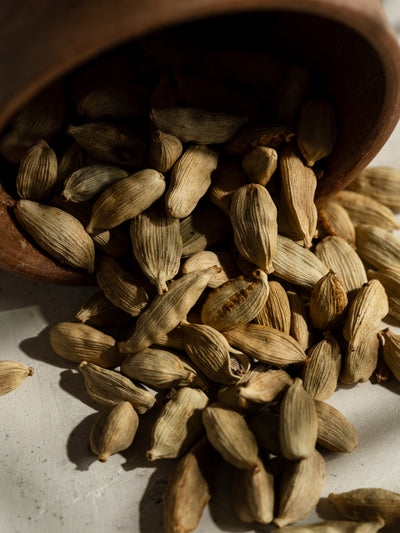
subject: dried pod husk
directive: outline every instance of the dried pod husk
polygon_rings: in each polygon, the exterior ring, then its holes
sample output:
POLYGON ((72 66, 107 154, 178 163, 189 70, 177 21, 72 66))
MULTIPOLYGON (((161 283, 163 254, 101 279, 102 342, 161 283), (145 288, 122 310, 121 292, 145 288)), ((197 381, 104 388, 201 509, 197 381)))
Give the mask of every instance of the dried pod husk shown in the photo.
POLYGON ((217 454, 204 437, 184 456, 180 460, 170 475, 163 497, 164 523, 166 533, 188 533, 195 530, 201 518, 203 512, 211 497, 211 483, 215 470, 217 454))
POLYGON ((271 102, 271 110, 278 119, 288 124, 293 123, 300 110, 309 90, 310 82, 310 76, 308 71, 304 67, 294 64, 286 74, 281 83, 276 90, 271 102))
POLYGON ((35 201, 45 200, 49 195, 57 180, 57 174, 58 164, 56 154, 46 141, 41 140, 26 152, 21 160, 16 180, 16 187, 18 195, 22 198, 35 201))
POLYGON ((156 130, 152 135, 151 142, 148 153, 148 166, 157 170, 162 173, 165 173, 170 170, 181 155, 183 150, 182 143, 179 138, 171 134, 165 133, 160 130, 156 130))
POLYGON ((321 522, 300 526, 287 526, 280 529, 280 533, 375 533, 381 529, 384 525, 383 520, 369 522, 345 521, 328 520, 321 522))
POLYGON ((187 387, 183 387, 178 389, 173 397, 163 408, 153 426, 151 434, 151 449, 146 452, 146 456, 149 461, 165 458, 175 458, 187 453, 190 448, 197 439, 201 436, 204 431, 202 419, 202 413, 208 404, 209 400, 206 394, 198 389, 187 387))
POLYGON ((246 123, 248 119, 247 115, 232 114, 219 111, 212 111, 195 107, 167 107, 163 108, 152 108, 150 112, 150 119, 154 124, 158 128, 162 131, 176 136, 183 142, 193 142, 200 145, 204 145, 224 143, 232 138, 242 125, 246 123))
POLYGON ((208 287, 213 288, 218 287, 230 279, 239 275, 240 273, 239 269, 232 259, 231 253, 226 251, 218 251, 214 252, 205 250, 196 253, 189 257, 183 264, 181 270, 182 274, 186 274, 198 270, 204 270, 214 265, 222 268, 221 271, 217 273, 210 280, 208 287))
POLYGON ((173 330, 158 337, 154 342, 155 345, 165 347, 172 348, 181 351, 185 351, 184 339, 182 330, 181 326, 176 326, 173 330))
POLYGON ((229 78, 241 84, 266 89, 274 88, 282 79, 287 69, 287 63, 279 54, 268 51, 267 52, 239 50, 218 50, 210 52, 210 56, 216 63, 219 69, 229 78))
POLYGON ((313 327, 322 331, 331 330, 336 324, 340 317, 345 311, 347 307, 348 301, 346 289, 336 273, 331 270, 316 284, 311 294, 309 310, 309 314, 311 321, 313 327))
POLYGON ((52 139, 55 134, 62 129, 66 115, 66 101, 60 83, 55 83, 42 91, 18 111, 12 118, 8 129, 2 137, 0 141, 0 152, 3 157, 12 163, 18 163, 27 151, 32 146, 42 139, 48 142, 52 139))
POLYGON ((281 149, 279 156, 282 193, 282 200, 290 223, 296 233, 302 240, 305 247, 310 248, 312 244, 312 240, 316 234, 318 214, 314 199, 317 183, 317 179, 313 170, 305 165, 302 160, 297 148, 292 144, 285 144, 281 149))
POLYGON ((132 321, 132 317, 127 313, 112 303, 104 294, 102 290, 100 290, 93 294, 81 307, 75 316, 75 318, 78 322, 83 323, 90 321, 94 326, 102 328, 111 328, 126 325, 132 321))
POLYGON ((381 333, 384 340, 383 352, 383 356, 386 363, 392 373, 397 380, 400 381, 400 335, 393 333, 389 328, 385 328, 381 333))
POLYGON ((400 267, 400 242, 398 238, 389 231, 380 227, 366 224, 359 224, 356 229, 356 241, 357 251, 362 260, 368 263, 378 269, 383 268, 400 267))
POLYGON ((111 406, 123 401, 129 401, 139 414, 143 414, 151 408, 156 403, 156 398, 146 388, 135 385, 130 379, 115 371, 103 368, 95 364, 83 360, 78 367, 84 378, 86 389, 91 398, 102 405, 111 406))
POLYGON ((385 527, 389 527, 397 523, 400 519, 400 494, 380 488, 362 488, 339 494, 330 493, 328 499, 337 509, 342 516, 350 520, 368 520, 372 521, 376 520, 383 519, 385 527))
POLYGON ((274 400, 294 382, 289 374, 283 370, 275 370, 271 369, 266 371, 263 365, 259 365, 250 372, 248 377, 243 383, 239 383, 236 388, 237 392, 237 402, 239 407, 246 408, 254 404, 262 405, 274 400))
POLYGON ((324 400, 330 397, 336 389, 339 377, 341 365, 341 352, 339 344, 332 334, 325 334, 325 339, 321 341, 311 348, 308 353, 309 359, 304 368, 303 377, 303 385, 305 390, 309 393, 312 398, 320 400, 324 400))
POLYGON ((277 245, 277 250, 272 262, 274 270, 274 276, 305 288, 311 291, 316 284, 330 269, 312 252, 296 243, 291 239, 278 234, 277 245))
POLYGON ((350 244, 340 237, 336 236, 328 236, 318 243, 315 249, 315 254, 328 268, 336 273, 343 284, 347 292, 348 297, 350 300, 367 280, 366 270, 360 257, 350 244))
POLYGON ((326 448, 338 453, 352 453, 358 445, 358 433, 354 427, 343 414, 331 405, 316 399, 314 401, 318 419, 318 428, 317 443, 326 448))
POLYGON ((201 321, 206 324, 220 331, 224 331, 246 323, 254 319, 265 304, 269 292, 267 275, 261 270, 257 268, 249 279, 242 276, 230 280, 210 292, 205 301, 202 307, 201 314, 201 321))
POLYGON ((124 179, 118 181, 104 190, 94 203, 90 222, 86 229, 90 233, 100 229, 110 229, 124 222, 133 218, 148 208, 164 193, 165 187, 165 179, 163 175, 157 171, 152 169, 143 169, 124 179))
POLYGON ((101 192, 106 188, 116 182, 124 178, 127 178, 130 174, 127 170, 114 165, 98 164, 93 164, 80 168, 69 175, 69 177, 65 180, 63 190, 60 196, 63 201, 79 202, 88 201, 101 192))
POLYGON ((125 450, 130 447, 134 439, 139 423, 139 418, 133 406, 127 401, 122 401, 109 408, 98 417, 92 427, 90 435, 90 447, 92 451, 97 457, 100 462, 106 462, 109 456, 125 450))
POLYGON ((111 123, 99 121, 95 121, 77 126, 69 125, 66 130, 84 150, 86 150, 90 156, 97 160, 135 168, 143 168, 146 163, 146 147, 142 139, 135 133, 119 125, 111 123))
POLYGON ((291 319, 290 334, 299 344, 305 352, 311 345, 313 334, 309 319, 308 307, 305 306, 301 297, 295 291, 288 291, 287 293, 291 310, 291 319))
POLYGON ((315 163, 321 159, 330 155, 335 145, 337 134, 335 114, 332 104, 328 100, 321 98, 305 101, 301 108, 299 116, 296 125, 296 138, 297 144, 308 166, 313 167, 315 163))
POLYGON ((108 230, 103 231, 92 235, 96 250, 100 251, 103 254, 116 259, 122 258, 128 254, 130 249, 130 243, 129 234, 125 226, 120 225, 108 230))
POLYGON ((400 321, 400 266, 397 268, 394 267, 390 268, 386 268, 376 271, 368 270, 368 277, 371 279, 377 279, 380 281, 384 288, 388 298, 389 308, 389 315, 395 319, 400 321))
POLYGON ((290 333, 291 319, 291 312, 289 300, 286 291, 278 281, 269 281, 269 294, 266 302, 264 306, 255 318, 255 322, 262 325, 277 329, 285 333, 290 333))
POLYGON ((34 371, 33 367, 28 367, 20 363, 8 360, 0 361, 0 396, 4 395, 19 387, 25 379, 27 377, 33 375, 34 371))
POLYGON ((130 223, 130 233, 133 251, 142 271, 152 284, 156 285, 159 295, 168 290, 167 282, 176 276, 180 267, 180 261, 182 249, 182 240, 179 221, 165 214, 164 210, 158 205, 153 205, 147 210, 133 218, 130 223))
POLYGON ((260 459, 257 468, 252 471, 231 467, 232 484, 231 486, 233 507, 238 518, 244 523, 257 522, 263 524, 267 524, 272 522, 274 514, 274 497, 273 476, 269 469, 266 468, 260 459))
POLYGON ((155 297, 146 311, 142 312, 137 321, 134 332, 125 342, 119 343, 119 348, 122 353, 134 353, 142 350, 157 342, 157 340, 174 329, 186 316, 189 311, 194 305, 207 285, 210 278, 218 271, 218 267, 211 267, 207 270, 190 273, 172 282, 167 293, 155 297))
POLYGON ((334 201, 328 201, 318 212, 318 222, 317 227, 319 235, 322 237, 329 235, 334 235, 345 239, 350 245, 355 246, 356 237, 354 224, 353 224, 347 211, 341 204, 334 201))
POLYGON ((263 450, 274 455, 281 455, 279 439, 279 415, 266 409, 260 409, 246 417, 247 424, 255 436, 259 447, 263 450))
POLYGON ((241 128, 231 141, 227 142, 225 145, 225 150, 228 154, 235 155, 243 155, 258 146, 264 146, 272 148, 276 148, 285 142, 288 142, 295 136, 291 128, 281 123, 271 122, 266 122, 264 123, 250 123, 241 128))
POLYGON ((113 258, 102 256, 97 259, 96 264, 96 279, 98 284, 103 291, 105 295, 113 304, 122 309, 133 317, 138 316, 147 304, 149 299, 145 290, 138 282, 131 272, 124 270, 120 264, 113 258))
POLYGON ((296 363, 303 363, 307 360, 307 356, 296 340, 287 334, 269 327, 257 324, 245 324, 223 332, 230 345, 242 351, 246 354, 262 362, 280 366, 296 363))
POLYGON ((84 115, 87 119, 95 121, 100 120, 106 120, 115 121, 132 119, 146 115, 149 103, 150 96, 149 89, 145 86, 126 81, 112 81, 93 89, 80 98, 77 104, 77 114, 84 115))
POLYGON ((139 352, 132 356, 127 356, 121 364, 121 372, 130 378, 155 388, 163 389, 186 386, 204 388, 208 387, 204 379, 195 367, 171 351, 155 348, 148 348, 139 352))
POLYGON ((28 200, 18 200, 15 204, 14 209, 14 213, 18 221, 21 225, 30 235, 38 245, 59 261, 70 266, 87 270, 91 274, 94 269, 94 263, 95 253, 93 241, 86 232, 83 226, 76 218, 60 209, 28 200))
POLYGON ((219 156, 218 152, 205 146, 193 144, 187 148, 172 169, 171 174, 170 184, 165 196, 166 211, 169 216, 182 219, 188 216, 195 208, 200 200, 205 194, 211 183, 211 174, 217 166, 219 156))
POLYGON ((248 152, 243 156, 242 163, 242 167, 251 182, 259 184, 263 186, 267 185, 278 166, 278 155, 275 149, 269 147, 257 146, 257 147, 248 152))
POLYGON ((58 166, 58 174, 57 181, 63 182, 74 172, 79 169, 87 165, 86 156, 79 144, 74 141, 64 150, 59 159, 58 166))
POLYGON ((187 217, 180 222, 180 231, 182 238, 182 257, 184 258, 206 249, 212 247, 224 238, 231 230, 231 225, 229 220, 219 209, 212 207, 207 207, 203 208, 198 208, 187 217))
POLYGON ((389 231, 393 229, 399 229, 400 225, 395 216, 392 210, 380 202, 363 194, 349 190, 345 190, 337 193, 334 198, 335 202, 338 202, 347 212, 354 225, 364 224, 380 227, 389 231))
POLYGON ((236 382, 249 371, 250 363, 248 357, 240 353, 235 353, 235 364, 231 359, 230 348, 229 344, 222 333, 211 327, 203 324, 187 324, 182 326, 182 330, 184 335, 185 350, 191 360, 207 377, 213 381, 229 385, 236 382))
POLYGON ((258 450, 256 439, 248 427, 244 417, 240 414, 218 403, 214 403, 203 410, 203 421, 209 442, 222 456, 225 460, 236 468, 253 471, 257 471, 259 467, 258 450))
POLYGON ((319 500, 326 476, 325 471, 325 461, 319 452, 316 449, 310 457, 296 461, 291 461, 286 464, 280 484, 279 493, 279 505, 278 516, 274 519, 274 523, 280 528, 290 523, 299 521, 307 517, 311 512, 319 500))
POLYGON ((286 391, 281 404, 280 411, 279 440, 282 454, 288 459, 293 460, 304 459, 310 457, 314 452, 317 439, 318 420, 313 400, 310 394, 304 390, 301 378, 295 378, 293 382, 286 391))
POLYGON ((370 166, 363 170, 347 187, 347 188, 360 193, 377 200, 388 207, 396 211, 400 210, 400 169, 384 166, 370 166))
POLYGON ((230 218, 234 233, 234 241, 239 252, 246 260, 255 264, 268 274, 273 271, 272 262, 276 252, 277 242, 277 214, 276 207, 269 193, 264 186, 257 184, 248 184, 236 190, 232 197, 230 212, 230 218))
POLYGON ((248 181, 245 174, 234 160, 226 160, 220 163, 212 174, 212 183, 208 190, 208 195, 210 199, 225 215, 229 217, 231 204, 232 200, 232 196, 236 189, 245 185, 248 181))
POLYGON ((341 375, 341 381, 345 383, 355 383, 359 381, 364 382, 370 378, 376 368, 378 356, 379 343, 378 334, 380 330, 381 320, 388 314, 388 299, 384 288, 378 280, 371 280, 362 287, 357 294, 348 312, 343 329, 343 333, 344 337, 348 342, 347 352, 345 357, 341 375))

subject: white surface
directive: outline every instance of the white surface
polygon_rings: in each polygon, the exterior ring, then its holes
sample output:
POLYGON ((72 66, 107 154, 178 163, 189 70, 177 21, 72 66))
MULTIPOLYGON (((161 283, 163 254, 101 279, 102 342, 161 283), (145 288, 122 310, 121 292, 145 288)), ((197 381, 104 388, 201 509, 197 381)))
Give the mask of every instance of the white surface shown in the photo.
MULTIPOLYGON (((52 352, 48 342, 49 326, 61 321, 71 320, 81 304, 95 289, 51 286, 19 278, 0 270, 0 359, 10 359, 35 367, 34 376, 27 378, 20 388, 1 398, 0 439, 0 533, 72 532, 95 533, 128 532, 155 533, 163 531, 161 498, 169 472, 175 462, 146 463, 144 452, 149 446, 142 435, 149 433, 142 429, 130 450, 112 457, 104 464, 95 461, 88 447, 88 436, 98 408, 87 394, 75 364, 64 361, 52 352)), ((318 509, 304 523, 337 517, 334 508, 324 500, 329 493, 373 486, 400 492, 400 434, 399 430, 400 408, 400 384, 393 379, 382 385, 369 382, 351 387, 341 387, 329 401, 346 415, 359 431, 360 443, 355 452, 349 455, 326 453, 327 477, 318 509)), ((242 524, 235 519, 224 482, 225 471, 219 475, 221 484, 210 506, 205 512, 197 531, 201 533, 248 531, 271 531, 275 528, 242 524)), ((373 163, 400 167, 400 126, 373 163)), ((400 0, 390 0, 384 3, 391 20, 400 27, 400 0)), ((142 427, 149 429, 154 413, 141 418, 142 427)), ((395 527, 384 531, 393 532, 400 530, 395 527)))

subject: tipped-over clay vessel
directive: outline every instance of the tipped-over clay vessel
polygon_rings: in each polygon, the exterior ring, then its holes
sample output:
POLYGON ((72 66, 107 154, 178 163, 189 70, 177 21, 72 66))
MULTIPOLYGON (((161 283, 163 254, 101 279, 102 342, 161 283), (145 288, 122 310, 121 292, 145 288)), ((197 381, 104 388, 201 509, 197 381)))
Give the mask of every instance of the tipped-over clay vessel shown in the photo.
MULTIPOLYGON (((2 74, 0 89, 0 131, 5 126, 12 115, 46 85, 100 54, 132 39, 168 27, 217 17, 217 22, 224 33, 226 17, 239 17, 238 43, 246 43, 246 36, 263 29, 263 21, 272 15, 275 37, 308 68, 318 65, 321 88, 333 101, 337 112, 338 138, 336 146, 328 161, 324 177, 319 182, 316 201, 320 205, 330 196, 347 185, 373 158, 382 147, 395 127, 400 115, 400 49, 379 0, 176 0, 172 2, 161 0, 82 0, 78 2, 42 0, 38 3, 31 0, 3 0, 0 27, 0 70, 2 74)), ((87 283, 88 277, 58 265, 44 255, 24 238, 10 216, 10 207, 13 201, 0 186, 0 267, 17 274, 51 282, 74 284, 87 283)))

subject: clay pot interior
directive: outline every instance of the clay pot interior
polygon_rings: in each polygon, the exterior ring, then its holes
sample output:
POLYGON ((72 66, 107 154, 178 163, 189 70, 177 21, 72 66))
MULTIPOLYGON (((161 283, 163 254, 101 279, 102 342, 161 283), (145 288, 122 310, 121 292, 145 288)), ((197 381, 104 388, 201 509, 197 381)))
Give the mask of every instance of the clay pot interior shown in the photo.
MULTIPOLYGON (((318 205, 346 185, 377 153, 391 132, 387 130, 386 137, 378 139, 385 113, 390 113, 394 109, 384 109, 388 83, 381 57, 368 41, 354 30, 336 21, 309 14, 284 11, 252 11, 200 20, 163 30, 165 35, 177 33, 190 40, 194 45, 205 50, 223 50, 231 48, 254 51, 280 51, 293 63, 304 66, 311 74, 311 87, 316 96, 323 96, 331 100, 335 107, 338 129, 338 138, 334 151, 325 162, 324 177, 319 182, 316 199, 318 205)), ((10 195, 15 197, 12 175, 16 174, 16 166, 2 161, 1 183, 6 191, 0 191, 0 224, 2 235, 0 247, 0 266, 18 274, 56 283, 79 284, 91 283, 91 277, 57 264, 31 244, 14 224, 12 212, 10 195)), ((398 117, 398 108, 393 113, 390 130, 394 128, 398 117)), ((67 79, 74 75, 69 71, 67 79)))

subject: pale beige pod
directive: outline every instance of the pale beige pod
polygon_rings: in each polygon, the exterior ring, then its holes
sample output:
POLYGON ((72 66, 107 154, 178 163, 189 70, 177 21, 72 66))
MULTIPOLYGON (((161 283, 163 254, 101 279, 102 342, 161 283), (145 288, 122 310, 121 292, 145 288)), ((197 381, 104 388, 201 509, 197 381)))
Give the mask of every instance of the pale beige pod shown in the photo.
POLYGON ((207 377, 213 381, 229 385, 237 382, 242 376, 246 375, 250 368, 250 362, 247 356, 236 350, 232 350, 222 333, 211 327, 203 324, 184 324, 182 327, 184 338, 185 350, 191 360, 207 377))
POLYGON ((356 241, 357 251, 360 257, 366 262, 378 269, 383 268, 396 268, 400 266, 400 240, 393 234, 389 231, 383 228, 366 224, 359 224, 356 229, 356 241))
POLYGON ((274 519, 274 523, 280 528, 285 525, 299 521, 307 517, 311 512, 319 500, 326 476, 325 471, 325 462, 321 454, 316 449, 310 457, 296 461, 288 461, 285 467, 280 484, 278 497, 279 503, 278 516, 274 519))
POLYGON ((355 228, 346 209, 339 203, 333 200, 326 203, 318 212, 318 222, 317 227, 320 237, 324 237, 328 235, 336 235, 346 240, 354 248, 356 239, 355 228))
POLYGON ((22 198, 37 201, 46 199, 49 195, 57 180, 57 172, 58 168, 57 157, 53 149, 52 149, 45 140, 41 140, 29 149, 24 155, 20 163, 16 179, 16 186, 18 195, 22 198))
POLYGON ((164 389, 181 386, 185 386, 196 387, 206 389, 207 385, 206 381, 196 368, 188 362, 171 351, 157 348, 148 348, 131 356, 128 355, 121 364, 121 373, 132 379, 153 387, 160 389, 164 389))
POLYGON ((87 233, 82 225, 76 218, 62 210, 55 207, 37 203, 29 200, 18 200, 15 204, 14 209, 14 213, 18 221, 24 229, 28 232, 38 245, 59 261, 73 267, 84 269, 91 273, 94 269, 95 250, 93 241, 87 233))
POLYGON ((314 402, 318 419, 318 429, 317 442, 322 446, 337 453, 352 453, 358 445, 358 434, 356 429, 342 413, 328 403, 315 399, 314 402))
POLYGON ((230 218, 234 233, 234 240, 239 253, 248 261, 255 264, 268 274, 273 271, 272 262, 276 252, 277 242, 277 212, 276 207, 269 193, 265 187, 255 183, 242 186, 236 190, 232 197, 232 201, 230 211, 230 218))
POLYGON ((95 196, 103 191, 107 187, 120 180, 129 176, 130 174, 127 170, 114 165, 100 164, 94 164, 92 165, 84 166, 76 170, 69 175, 65 181, 63 189, 60 195, 63 201, 81 202, 90 200, 95 196))
POLYGON ((380 333, 384 340, 383 353, 384 359, 390 370, 397 380, 400 381, 400 335, 393 333, 390 328, 386 328, 380 333))
POLYGON ((321 522, 301 526, 287 526, 280 529, 280 533, 375 533, 381 529, 384 525, 383 520, 372 521, 370 522, 328 520, 321 522))
POLYGON ((377 271, 368 270, 368 277, 371 279, 378 279, 384 287, 388 298, 389 306, 389 315, 398 320, 400 320, 400 266, 397 268, 394 267, 390 268, 384 268, 377 271))
POLYGON ((298 244, 291 239, 278 234, 276 254, 273 259, 274 276, 285 280, 296 285, 299 285, 311 291, 316 284, 329 270, 329 269, 314 253, 298 244))
POLYGON ((318 98, 305 101, 301 108, 299 116, 296 125, 296 138, 297 144, 308 166, 313 167, 316 162, 328 156, 332 151, 336 142, 337 132, 335 116, 334 110, 332 105, 328 100, 321 98, 318 98))
POLYGON ((261 270, 257 268, 249 279, 242 276, 230 280, 210 292, 205 301, 202 307, 201 314, 201 321, 206 324, 220 331, 224 331, 247 323, 255 318, 267 300, 269 291, 267 275, 261 270))
POLYGON ((148 166, 157 170, 162 173, 164 173, 170 170, 181 155, 183 150, 182 143, 179 138, 171 134, 165 133, 160 130, 156 130, 152 135, 148 155, 148 166))
POLYGON ((83 360, 78 367, 84 378, 86 389, 91 398, 103 405, 112 406, 121 401, 129 401, 138 412, 139 414, 143 414, 155 404, 156 400, 154 396, 146 388, 135 385, 130 379, 115 371, 103 368, 95 364, 83 360))
POLYGON ((133 317, 138 316, 147 304, 149 299, 145 290, 138 282, 131 272, 127 271, 114 259, 110 257, 102 256, 96 260, 96 279, 98 284, 103 291, 105 295, 112 303, 126 312, 133 317))
POLYGON ((65 322, 60 322, 51 328, 49 338, 51 346, 58 355, 70 361, 77 362, 87 361, 106 368, 113 368, 119 365, 122 360, 122 356, 117 348, 116 342, 114 338, 92 327, 85 324, 65 322))
POLYGON ((188 274, 170 283, 168 292, 164 294, 156 296, 146 310, 142 312, 137 321, 133 334, 124 342, 120 342, 118 346, 122 353, 134 353, 142 350, 154 343, 161 337, 174 329, 186 316, 189 311, 194 305, 207 285, 211 277, 218 271, 218 267, 212 267, 203 271, 196 271, 188 274))
POLYGON ((294 460, 309 458, 314 452, 317 439, 318 420, 313 400, 310 394, 304 390, 301 378, 295 378, 293 382, 286 391, 280 407, 279 439, 282 453, 287 459, 294 460))
POLYGON ((225 215, 229 217, 231 203, 233 194, 235 190, 245 185, 248 181, 245 174, 236 162, 232 160, 226 160, 219 163, 212 175, 212 182, 207 192, 208 196, 213 204, 215 204, 225 215))
POLYGON ((255 318, 256 323, 277 329, 285 333, 290 333, 291 317, 291 312, 289 300, 286 291, 278 281, 269 281, 269 294, 266 302, 264 306, 255 318))
POLYGON ((307 361, 307 356, 296 340, 291 336, 278 330, 261 325, 248 323, 223 332, 225 337, 231 345, 257 360, 279 366, 283 366, 294 363, 303 363, 307 361))
POLYGON ((104 190, 94 203, 90 221, 86 229, 89 233, 93 233, 98 230, 110 229, 136 216, 149 207, 164 193, 165 187, 165 180, 163 175, 154 169, 143 169, 124 179, 120 180, 104 190))
POLYGON ((215 251, 215 252, 204 250, 191 255, 182 265, 181 270, 182 274, 186 274, 198 270, 204 270, 214 265, 222 268, 221 271, 216 273, 214 277, 210 279, 208 287, 213 288, 218 287, 230 279, 238 276, 241 272, 233 260, 231 253, 227 251, 215 251))
POLYGON ((231 491, 233 504, 236 514, 241 521, 246 523, 255 522, 263 524, 268 524, 272 522, 274 514, 274 483, 273 476, 269 468, 268 470, 260 459, 257 468, 252 471, 231 467, 232 477, 231 491))
POLYGON ((159 294, 165 293, 168 289, 167 282, 174 278, 178 272, 180 267, 180 261, 182 250, 182 240, 179 221, 167 215, 160 205, 153 205, 147 210, 133 218, 130 223, 130 233, 133 252, 138 262, 143 273, 146 275, 150 282, 156 286, 159 294))
POLYGON ((267 184, 276 170, 278 165, 278 155, 276 150, 272 148, 262 146, 258 146, 244 155, 242 159, 242 167, 251 182, 259 184, 263 186, 267 185, 267 184))
POLYGON ((33 375, 34 371, 33 367, 28 367, 20 363, 8 360, 0 361, 0 396, 4 395, 19 387, 22 383, 26 377, 33 375))
POLYGON ((279 155, 282 194, 281 201, 286 212, 290 223, 295 232, 303 240, 303 245, 307 248, 311 247, 313 238, 317 235, 317 228, 318 214, 314 199, 317 183, 317 178, 313 170, 305 165, 302 160, 300 154, 294 145, 287 143, 282 148, 279 155))
POLYGON ((340 318, 346 310, 348 303, 348 299, 346 289, 336 273, 331 270, 316 284, 311 294, 309 309, 309 314, 311 321, 313 327, 320 330, 324 331, 333 329, 340 318))
POLYGON ((187 217, 196 207, 199 201, 205 194, 211 183, 211 174, 217 166, 219 155, 217 151, 206 146, 193 144, 188 147, 172 168, 169 187, 166 193, 165 198, 166 211, 169 216, 181 219, 187 217))
POLYGON ((386 526, 392 526, 400 520, 400 494, 380 488, 360 488, 343 493, 337 494, 331 493, 328 497, 329 501, 335 506, 341 515, 350 520, 376 520, 383 519, 386 526))
POLYGON ((255 405, 259 406, 270 402, 274 400, 284 392, 294 381, 289 374, 281 369, 275 370, 273 369, 265 370, 264 365, 257 365, 254 369, 250 371, 247 379, 242 383, 238 383, 236 387, 237 401, 238 407, 245 408, 255 405))
POLYGON ((303 381, 304 389, 309 393, 312 398, 320 400, 324 400, 330 397, 336 389, 338 382, 341 366, 341 352, 339 344, 336 339, 329 333, 324 335, 325 338, 310 349, 308 353, 309 360, 304 368, 303 377, 303 381))
POLYGON ((207 110, 194 107, 167 107, 163 108, 153 108, 150 112, 150 120, 154 123, 156 127, 165 132, 176 136, 183 142, 193 142, 201 145, 205 145, 223 143, 232 138, 242 125, 246 123, 249 118, 245 115, 236 115, 228 113, 207 110))
POLYGON ((356 226, 359 224, 366 224, 380 227, 389 231, 393 229, 399 229, 400 225, 395 216, 392 210, 377 200, 363 194, 354 191, 344 190, 335 195, 334 200, 344 207, 348 213, 352 222, 356 226))
POLYGON ((348 185, 348 189, 356 191, 379 201, 396 212, 400 209, 400 169, 384 166, 370 166, 365 169, 348 185))
POLYGON ((291 310, 291 317, 290 334, 299 344, 305 352, 311 345, 313 336, 313 332, 309 318, 309 306, 306 307, 301 297, 295 291, 288 291, 287 293, 291 310))
POLYGON ((198 389, 187 387, 182 387, 177 390, 175 394, 169 402, 165 404, 161 412, 153 426, 151 434, 151 448, 146 452, 146 456, 149 461, 165 458, 175 458, 187 453, 190 448, 201 435, 204 430, 202 419, 202 413, 208 404, 209 400, 206 394, 198 389))
POLYGON ((217 403, 213 403, 204 410, 202 416, 208 439, 211 444, 222 456, 226 461, 237 468, 246 470, 255 471, 259 468, 258 447, 255 437, 248 427, 244 417, 240 414, 217 403))
POLYGON ((139 417, 130 402, 122 401, 111 407, 99 416, 92 427, 90 435, 90 447, 92 451, 97 457, 100 462, 106 462, 109 456, 125 450, 130 447, 134 439, 139 423, 139 417))
POLYGON ((163 495, 164 525, 167 533, 189 533, 195 530, 201 518, 203 512, 211 497, 211 482, 215 471, 217 454, 204 437, 184 456, 180 460, 168 478, 168 483, 163 495))

